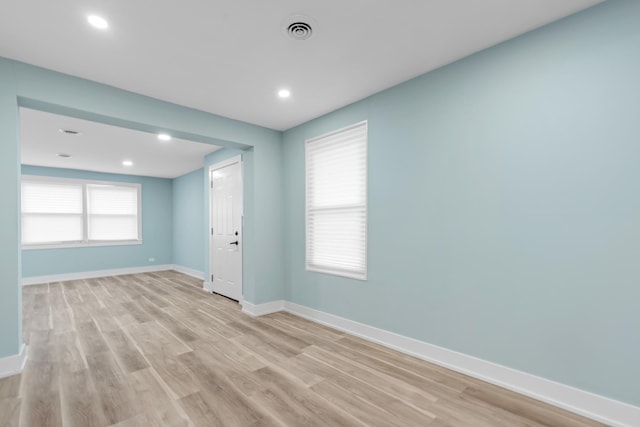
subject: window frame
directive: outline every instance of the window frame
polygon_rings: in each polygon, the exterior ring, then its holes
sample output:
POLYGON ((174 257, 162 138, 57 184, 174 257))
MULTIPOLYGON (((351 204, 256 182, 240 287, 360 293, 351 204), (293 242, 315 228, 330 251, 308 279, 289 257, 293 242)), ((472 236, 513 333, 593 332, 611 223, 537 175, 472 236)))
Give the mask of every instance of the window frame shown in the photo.
POLYGON ((82 226, 83 238, 81 241, 44 243, 26 244, 22 243, 22 219, 24 214, 21 207, 20 215, 21 225, 20 229, 21 237, 21 249, 26 250, 70 248, 94 247, 113 246, 140 245, 143 243, 142 234, 142 184, 138 183, 111 181, 96 180, 69 178, 35 175, 22 175, 20 185, 20 195, 22 199, 22 183, 26 181, 49 183, 74 184, 82 186, 82 226), (89 240, 88 237, 88 185, 103 185, 135 188, 137 195, 137 239, 121 240, 89 240))
MULTIPOLYGON (((305 249, 305 271, 320 273, 334 276, 367 281, 368 279, 368 236, 369 232, 368 223, 368 172, 369 168, 368 161, 368 121, 364 120, 321 135, 306 139, 304 152, 305 160, 305 166, 304 170, 305 178, 305 249), (309 253, 309 225, 310 207, 308 201, 309 196, 308 192, 309 186, 309 172, 308 168, 309 156, 308 147, 310 143, 316 142, 348 131, 359 127, 364 126, 365 143, 364 148, 365 167, 364 176, 365 185, 362 206, 364 213, 364 237, 363 241, 364 249, 364 267, 362 272, 354 272, 336 267, 324 267, 311 264, 308 257, 309 253)), ((326 207, 318 210, 329 211, 336 208, 330 208, 326 207)))

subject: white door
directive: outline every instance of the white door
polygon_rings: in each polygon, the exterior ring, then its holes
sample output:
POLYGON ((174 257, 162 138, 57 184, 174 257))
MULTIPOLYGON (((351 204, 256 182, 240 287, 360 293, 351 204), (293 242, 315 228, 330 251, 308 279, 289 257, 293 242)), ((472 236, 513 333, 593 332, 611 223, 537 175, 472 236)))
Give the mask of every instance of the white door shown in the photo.
POLYGON ((211 228, 210 232, 211 254, 210 266, 212 286, 213 291, 237 301, 241 301, 242 293, 242 188, 241 157, 237 156, 227 161, 214 165, 210 169, 210 196, 211 228))

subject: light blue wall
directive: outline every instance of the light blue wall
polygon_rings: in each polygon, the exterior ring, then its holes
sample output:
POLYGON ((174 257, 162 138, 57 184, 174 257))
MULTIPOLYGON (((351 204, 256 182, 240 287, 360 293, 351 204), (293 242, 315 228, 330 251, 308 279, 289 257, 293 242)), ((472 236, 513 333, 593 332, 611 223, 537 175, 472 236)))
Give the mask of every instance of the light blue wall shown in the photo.
MULTIPOLYGON (((253 239, 245 243, 245 250, 252 254, 271 249, 276 255, 283 253, 281 133, 272 130, 161 101, 86 80, 6 59, 0 57, 0 179, 0 192, 3 196, 3 206, 0 215, 0 317, 0 357, 18 354, 21 340, 20 294, 19 290, 20 274, 19 197, 19 168, 18 105, 79 118, 149 132, 167 131, 177 138, 251 151, 250 173, 255 183, 255 194, 252 199, 255 216, 250 218, 255 224, 245 224, 245 228, 254 229, 256 225, 265 230, 254 233, 253 239)), ((253 275, 261 279, 255 283, 256 290, 255 299, 283 293, 282 262, 271 264, 273 256, 256 258, 253 275)), ((249 302, 258 302, 249 298, 249 302)))
POLYGON ((284 133, 284 161, 287 297, 294 302, 359 321, 626 402, 640 406, 640 285, 640 66, 640 1, 615 1, 602 5, 418 78, 284 133), (369 280, 364 282, 304 271, 304 139, 365 119, 369 120, 369 280))
POLYGON ((203 196, 204 188, 203 176, 204 172, 201 168, 195 171, 172 180, 172 205, 173 215, 172 230, 173 236, 172 263, 184 267, 204 273, 204 244, 207 235, 203 229, 204 225, 204 200, 203 196))
POLYGON ((0 66, 0 194, 2 198, 2 207, 0 207, 0 358, 17 354, 22 344, 21 315, 22 308, 20 286, 21 255, 19 250, 20 234, 20 217, 19 213, 20 199, 20 153, 18 141, 19 137, 19 115, 16 100, 16 85, 14 77, 14 70, 0 66))
POLYGON ((29 249, 22 251, 22 277, 42 276, 111 269, 172 264, 172 191, 171 180, 166 179, 82 171, 78 170, 38 167, 22 165, 22 174, 77 179, 134 183, 141 183, 142 195, 142 244, 137 245, 106 246, 77 248, 29 249), (154 262, 148 262, 149 258, 155 258, 154 262))

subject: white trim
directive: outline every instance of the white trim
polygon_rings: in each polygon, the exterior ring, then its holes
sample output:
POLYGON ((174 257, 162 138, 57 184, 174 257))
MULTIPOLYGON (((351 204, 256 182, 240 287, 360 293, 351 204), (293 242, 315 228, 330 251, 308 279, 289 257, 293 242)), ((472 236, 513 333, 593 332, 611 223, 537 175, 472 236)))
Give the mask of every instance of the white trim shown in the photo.
POLYGON ((368 120, 365 119, 359 122, 345 126, 336 130, 333 130, 317 136, 308 139, 304 142, 314 142, 318 140, 324 139, 350 130, 358 127, 364 124, 368 125, 368 120))
POLYGON ((114 276, 134 274, 172 270, 174 266, 169 264, 165 265, 158 265, 139 267, 124 268, 104 270, 70 273, 42 276, 23 277, 21 282, 23 286, 40 284, 64 281, 96 278, 114 276))
POLYGON ((3 378, 19 374, 22 372, 26 363, 28 355, 28 347, 24 344, 22 344, 20 351, 18 354, 8 357, 0 358, 0 378, 3 378))
POLYGON ((210 281, 204 280, 203 283, 203 291, 205 291, 211 293, 213 292, 212 288, 212 284, 210 281))
MULTIPOLYGON (((209 166, 209 172, 229 166, 238 163, 242 164, 242 156, 243 155, 239 154, 234 156, 216 163, 209 166)), ((210 172, 209 174, 209 179, 210 177, 210 172)))
POLYGON ((283 310, 307 319, 351 334, 444 367, 499 386, 606 424, 615 427, 630 427, 640 425, 640 407, 631 405, 497 364, 401 335, 297 304, 287 301, 275 301, 270 303, 255 305, 244 302, 242 311, 253 316, 257 316, 283 310))
POLYGON ((197 279, 204 280, 204 272, 186 267, 179 265, 173 264, 172 266, 171 264, 171 269, 186 275, 193 277, 197 279))
POLYGON ((253 317, 260 316, 277 312, 285 310, 285 306, 289 303, 283 300, 280 300, 262 304, 253 304, 246 301, 242 301, 242 311, 247 314, 253 317))
POLYGON ((139 187, 142 185, 139 183, 124 181, 94 180, 81 178, 75 178, 59 177, 47 175, 41 175, 25 174, 21 176, 23 181, 45 181, 61 183, 89 184, 96 185, 118 185, 134 187, 139 187))
POLYGON ((22 245, 21 249, 27 251, 38 250, 55 249, 84 248, 93 247, 116 246, 141 245, 144 243, 141 239, 139 240, 117 241, 102 241, 80 242, 74 242, 66 244, 65 243, 55 244, 44 244, 22 245))

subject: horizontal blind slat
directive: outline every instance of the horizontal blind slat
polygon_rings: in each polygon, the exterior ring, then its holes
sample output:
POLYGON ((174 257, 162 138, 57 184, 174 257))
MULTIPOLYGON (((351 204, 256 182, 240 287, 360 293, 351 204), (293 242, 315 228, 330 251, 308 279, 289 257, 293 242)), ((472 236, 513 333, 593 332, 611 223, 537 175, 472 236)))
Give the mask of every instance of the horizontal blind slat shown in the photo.
POLYGON ((27 213, 50 213, 73 214, 82 214, 83 189, 81 184, 69 183, 58 183, 35 181, 22 181, 21 206, 22 212, 27 213))

